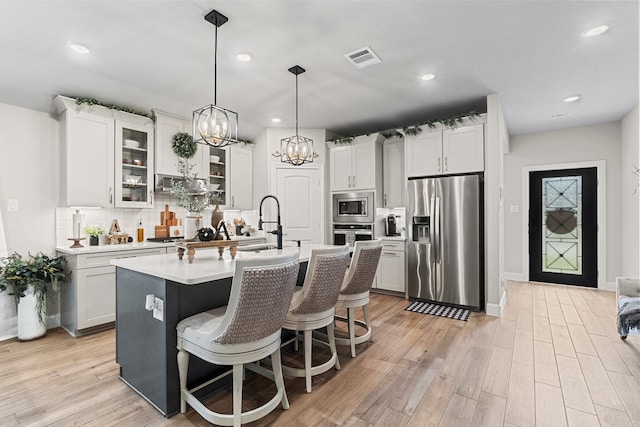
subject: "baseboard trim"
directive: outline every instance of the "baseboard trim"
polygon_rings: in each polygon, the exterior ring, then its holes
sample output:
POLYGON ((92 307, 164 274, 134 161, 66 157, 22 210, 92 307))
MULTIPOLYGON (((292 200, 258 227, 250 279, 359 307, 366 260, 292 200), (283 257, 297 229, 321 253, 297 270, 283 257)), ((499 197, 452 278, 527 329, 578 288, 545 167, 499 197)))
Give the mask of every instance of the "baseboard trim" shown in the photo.
POLYGON ((497 317, 501 317, 502 313, 503 312, 506 305, 506 292, 502 292, 502 296, 499 304, 495 304, 489 303, 486 304, 486 314, 492 316, 497 317))
POLYGON ((515 281, 526 282, 529 280, 528 279, 525 274, 521 273, 511 272, 504 272, 503 274, 504 280, 515 281))

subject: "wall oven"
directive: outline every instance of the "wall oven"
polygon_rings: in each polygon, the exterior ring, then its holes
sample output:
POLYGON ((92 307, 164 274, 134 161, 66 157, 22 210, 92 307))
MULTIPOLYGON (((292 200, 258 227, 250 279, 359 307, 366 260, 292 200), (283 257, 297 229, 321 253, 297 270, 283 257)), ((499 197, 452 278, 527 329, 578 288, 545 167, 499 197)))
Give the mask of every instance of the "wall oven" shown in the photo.
POLYGON ((347 193, 333 193, 333 223, 373 223, 375 214, 374 199, 374 192, 351 192, 347 193))
POLYGON ((352 247, 353 247, 356 241, 366 241, 373 240, 374 233, 373 224, 334 224, 333 229, 333 241, 334 245, 343 245, 347 244, 352 247))

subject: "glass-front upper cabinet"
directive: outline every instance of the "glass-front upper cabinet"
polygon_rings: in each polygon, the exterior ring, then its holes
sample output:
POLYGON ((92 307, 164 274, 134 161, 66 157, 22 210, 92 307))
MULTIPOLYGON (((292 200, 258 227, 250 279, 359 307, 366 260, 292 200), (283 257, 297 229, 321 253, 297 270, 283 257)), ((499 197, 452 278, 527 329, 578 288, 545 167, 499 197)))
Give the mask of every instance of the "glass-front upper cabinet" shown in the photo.
POLYGON ((153 173, 154 146, 153 141, 153 125, 148 126, 128 123, 116 119, 115 140, 115 207, 142 208, 152 207, 153 203, 154 180, 153 173))
POLYGON ((210 152, 209 161, 209 190, 212 194, 213 199, 217 196, 219 205, 226 205, 226 188, 227 164, 226 158, 227 152, 225 149, 213 147, 209 147, 210 152))

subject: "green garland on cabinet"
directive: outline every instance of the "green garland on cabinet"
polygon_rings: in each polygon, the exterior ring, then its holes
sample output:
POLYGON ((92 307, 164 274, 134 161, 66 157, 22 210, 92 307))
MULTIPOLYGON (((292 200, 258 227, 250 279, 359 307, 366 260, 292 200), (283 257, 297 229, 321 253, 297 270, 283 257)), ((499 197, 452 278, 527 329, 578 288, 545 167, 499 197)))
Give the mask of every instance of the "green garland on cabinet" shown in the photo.
POLYGON ((121 111, 146 117, 150 117, 150 115, 146 113, 139 112, 127 107, 123 107, 111 104, 105 104, 100 102, 95 99, 91 98, 76 98, 76 105, 100 106, 114 110, 121 111))
MULTIPOLYGON (((402 132, 398 131, 392 132, 380 132, 387 140, 394 137, 415 136, 419 134, 423 131, 422 126, 427 126, 430 128, 436 128, 437 124, 441 124, 444 126, 451 128, 456 128, 459 124, 463 123, 465 118, 474 118, 482 115, 473 109, 472 111, 444 118, 435 119, 422 122, 402 128, 402 132)), ((333 138, 328 140, 336 145, 341 144, 350 144, 354 139, 354 137, 342 137, 338 138, 333 138)))

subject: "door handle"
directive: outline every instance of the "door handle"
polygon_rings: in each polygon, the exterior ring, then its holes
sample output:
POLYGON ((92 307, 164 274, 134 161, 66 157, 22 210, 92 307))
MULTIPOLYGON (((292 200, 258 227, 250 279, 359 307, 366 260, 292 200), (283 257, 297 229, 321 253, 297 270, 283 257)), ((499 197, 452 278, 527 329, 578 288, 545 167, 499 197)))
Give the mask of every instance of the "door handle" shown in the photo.
POLYGON ((436 198, 432 197, 430 207, 430 213, 429 236, 429 240, 431 244, 430 259, 430 263, 433 264, 435 263, 436 240, 435 233, 435 199, 436 198))
POLYGON ((441 262, 441 238, 440 227, 441 229, 440 220, 440 198, 436 197, 435 200, 435 219, 436 225, 434 230, 436 243, 436 262, 439 263, 441 262))
POLYGON ((448 169, 448 157, 445 157, 444 160, 444 170, 447 171, 448 169))

